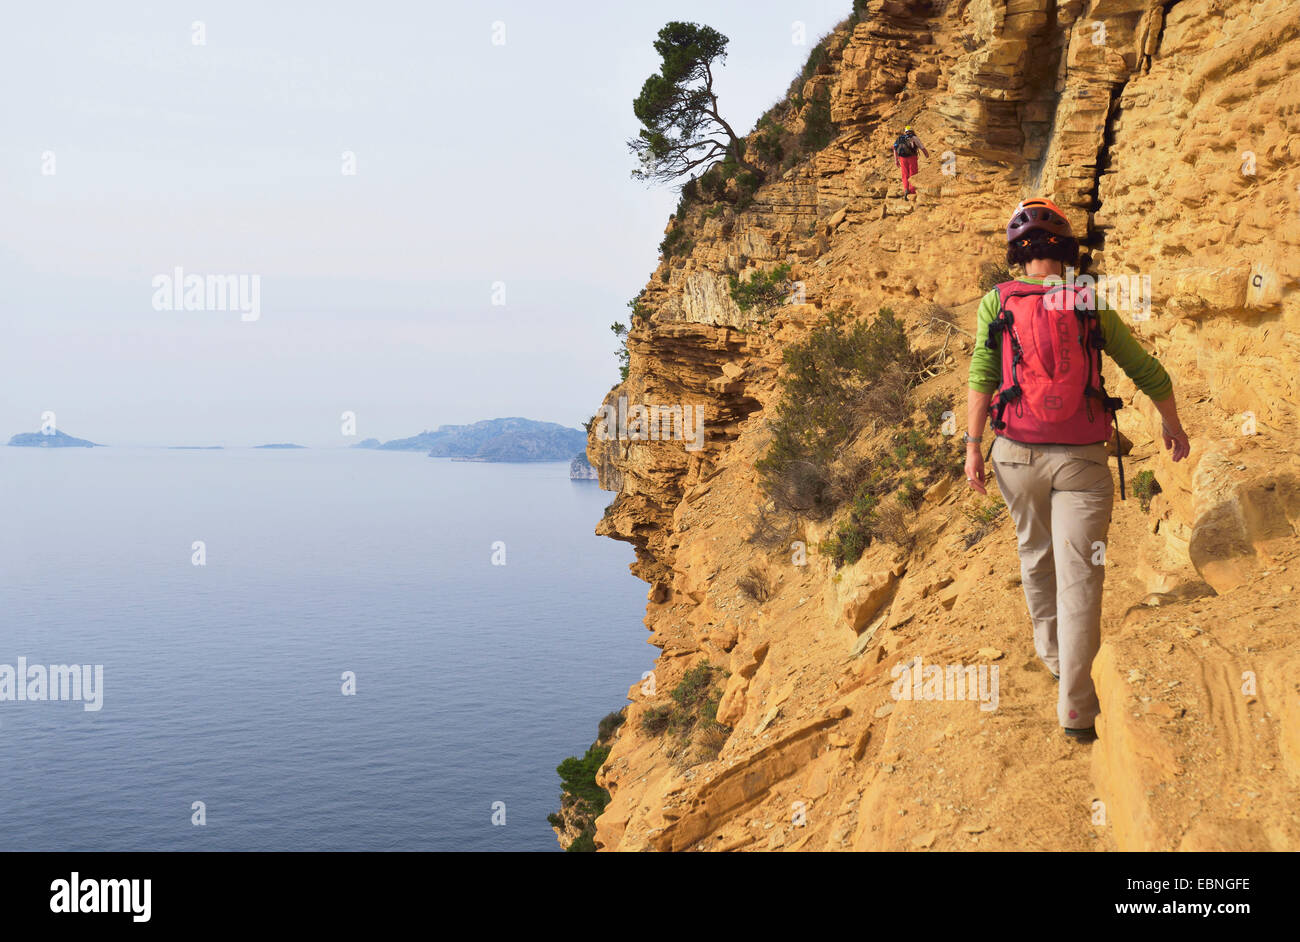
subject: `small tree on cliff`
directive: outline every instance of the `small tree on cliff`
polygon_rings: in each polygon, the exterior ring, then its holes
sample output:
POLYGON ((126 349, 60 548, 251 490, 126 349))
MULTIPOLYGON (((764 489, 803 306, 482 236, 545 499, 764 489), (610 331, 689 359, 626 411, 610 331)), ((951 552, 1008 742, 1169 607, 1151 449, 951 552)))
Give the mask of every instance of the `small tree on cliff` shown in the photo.
POLYGON ((619 365, 620 381, 627 381, 630 370, 630 354, 627 348, 627 342, 628 326, 616 321, 611 325, 610 329, 620 341, 620 345, 616 352, 619 365))
POLYGON ((708 26, 673 21, 661 28, 654 46, 662 58, 661 71, 648 77, 633 104, 634 114, 644 127, 627 143, 640 162, 632 177, 654 182, 669 182, 723 160, 730 160, 762 180, 762 171, 744 159, 744 142, 718 112, 718 99, 713 89, 713 63, 725 61, 728 38, 708 26))

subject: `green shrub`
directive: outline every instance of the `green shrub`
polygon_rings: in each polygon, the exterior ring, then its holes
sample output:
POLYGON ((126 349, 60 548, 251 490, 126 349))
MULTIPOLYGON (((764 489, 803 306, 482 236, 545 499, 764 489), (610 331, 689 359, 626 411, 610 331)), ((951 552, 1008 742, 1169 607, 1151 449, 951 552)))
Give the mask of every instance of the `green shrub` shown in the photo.
POLYGON ((856 563, 870 543, 877 520, 873 506, 861 513, 857 508, 850 516, 850 520, 841 524, 833 535, 822 543, 820 551, 832 559, 836 567, 856 563))
POLYGON ((772 437, 767 451, 757 464, 765 491, 784 508, 824 513, 831 509, 829 498, 833 479, 830 468, 841 447, 873 418, 897 419, 893 414, 882 415, 881 409, 892 409, 900 391, 905 402, 908 375, 917 365, 901 323, 889 308, 882 308, 873 320, 862 319, 847 327, 839 316, 832 315, 803 342, 788 347, 784 354, 785 372, 781 382, 781 396, 770 424, 772 437))
POLYGON ((1006 505, 1001 501, 996 499, 978 502, 974 507, 963 508, 963 513, 967 519, 978 526, 994 522, 1001 514, 1006 505))
POLYGON ((805 154, 814 153, 824 148, 835 137, 835 128, 831 118, 829 91, 824 87, 817 92, 805 117, 805 125, 799 141, 800 151, 805 154))
POLYGON ((1139 502, 1139 506, 1143 513, 1149 513, 1152 500, 1156 494, 1162 493, 1162 489, 1152 470, 1147 469, 1138 473, 1133 481, 1133 491, 1139 502))
POLYGON ((933 435, 914 427, 895 431, 888 445, 859 466, 848 515, 832 535, 821 544, 820 550, 830 557, 836 567, 854 563, 876 539, 883 539, 910 550, 915 538, 907 525, 905 513, 920 508, 926 486, 944 475, 962 473, 954 452, 954 443, 947 437, 933 435), (882 505, 881 500, 891 492, 895 497, 894 505, 882 505))
POLYGON ((635 297, 627 302, 627 306, 631 312, 631 320, 634 325, 637 320, 648 320, 651 313, 649 306, 642 300, 644 292, 643 290, 635 297))
POLYGON ((779 164, 785 156, 784 139, 787 132, 785 127, 771 117, 769 113, 761 118, 757 126, 758 134, 754 143, 754 147, 756 154, 761 161, 771 164, 779 164))
POLYGON ((711 202, 717 202, 723 200, 726 194, 726 185, 736 168, 734 161, 723 161, 714 165, 699 178, 699 191, 702 197, 711 202))
POLYGON ((594 841, 594 824, 590 830, 583 830, 581 834, 571 842, 569 846, 565 848, 566 852, 596 852, 597 848, 594 841))
POLYGON ((648 707, 643 713, 641 720, 641 728, 647 735, 658 735, 668 730, 672 719, 673 709, 669 706, 664 705, 648 707))
POLYGON ((915 479, 910 476, 905 476, 895 492, 896 499, 904 506, 911 510, 915 510, 920 506, 924 493, 924 489, 918 485, 915 479))
MULTIPOLYGON (((715 674, 721 674, 720 669, 713 667, 707 661, 687 671, 670 695, 677 706, 677 714, 676 719, 679 726, 689 725, 692 720, 709 702, 715 679, 715 674)), ((716 714, 716 702, 713 710, 716 714)))
POLYGON ((816 44, 812 49, 806 61, 801 73, 801 78, 805 81, 813 75, 826 60, 827 56, 827 50, 824 40, 816 44))
POLYGON ((703 662, 687 671, 681 680, 670 693, 671 703, 652 707, 643 714, 642 729, 650 735, 670 734, 675 737, 675 751, 679 756, 685 755, 690 746, 696 746, 699 759, 715 758, 731 729, 717 722, 716 717, 722 691, 721 683, 726 674, 722 669, 703 662))
POLYGON ((603 811, 610 798, 609 793, 597 784, 595 778, 600 767, 608 756, 610 748, 593 744, 581 758, 571 757, 566 759, 557 767, 563 791, 586 803, 598 814, 603 811))
POLYGON ((927 422, 931 429, 939 429, 944 419, 945 413, 951 411, 951 399, 936 394, 926 401, 923 407, 923 411, 927 422))
POLYGON ((689 254, 694 246, 694 241, 688 238, 685 229, 679 219, 665 236, 659 246, 660 253, 666 261, 676 255, 684 256, 689 254))
POLYGON ((605 809, 611 797, 609 792, 597 784, 596 775, 611 750, 597 743, 588 748, 583 757, 568 757, 556 768, 561 780, 561 808, 568 815, 558 814, 548 815, 547 821, 556 827, 563 827, 567 823, 580 829, 580 835, 565 849, 569 851, 595 851, 595 820, 605 809))
POLYGON ((607 714, 598 725, 598 742, 603 743, 610 739, 613 735, 626 721, 626 715, 624 709, 607 714))
POLYGON ((742 311, 748 312, 756 308, 763 310, 781 303, 788 297, 793 289, 793 283, 788 276, 792 266, 788 263, 782 263, 769 272, 756 271, 747 281, 742 282, 737 275, 730 275, 730 295, 732 299, 742 311))
POLYGON ((989 499, 978 503, 972 507, 964 508, 963 513, 974 526, 973 530, 965 536, 965 548, 969 550, 993 530, 999 517, 1006 508, 1005 502, 995 499, 989 499))

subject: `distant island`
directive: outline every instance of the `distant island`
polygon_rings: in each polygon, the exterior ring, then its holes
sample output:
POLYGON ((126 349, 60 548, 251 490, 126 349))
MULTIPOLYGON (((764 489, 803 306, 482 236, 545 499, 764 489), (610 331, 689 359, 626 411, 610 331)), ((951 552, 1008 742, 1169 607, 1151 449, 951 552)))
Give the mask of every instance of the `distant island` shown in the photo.
POLYGON ((569 461, 576 451, 585 448, 586 434, 581 429, 516 417, 480 421, 469 425, 445 425, 409 438, 394 440, 378 445, 356 445, 391 451, 423 451, 430 457, 497 462, 569 461))
POLYGON ((596 470, 590 463, 584 450, 573 458, 570 465, 570 480, 598 480, 598 476, 596 470))
POLYGON ((265 444, 253 447, 259 449, 305 449, 307 446, 290 443, 274 443, 272 444, 265 444))
POLYGON ((104 447, 93 442, 73 437, 61 431, 56 430, 49 434, 41 432, 15 434, 9 441, 7 445, 15 447, 40 447, 44 448, 53 447, 104 447))
POLYGON ((381 447, 382 443, 378 438, 367 438, 350 446, 351 448, 366 449, 377 449, 381 447))

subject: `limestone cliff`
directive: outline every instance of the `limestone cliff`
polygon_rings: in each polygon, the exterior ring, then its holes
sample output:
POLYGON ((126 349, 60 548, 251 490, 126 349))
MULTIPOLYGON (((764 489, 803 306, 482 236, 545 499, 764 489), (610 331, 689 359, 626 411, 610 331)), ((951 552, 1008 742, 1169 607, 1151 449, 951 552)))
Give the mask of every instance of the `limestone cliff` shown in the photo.
POLYGON ((589 438, 588 456, 616 497, 597 530, 636 547, 635 573, 651 585, 645 622, 658 649, 654 691, 639 683, 599 779, 613 795, 595 830, 602 849, 1300 849, 1300 665, 1295 584, 1300 581, 1300 449, 1296 446, 1300 372, 1300 12, 1295 0, 870 0, 863 15, 826 38, 826 55, 798 93, 804 112, 827 94, 835 132, 831 143, 766 180, 746 205, 685 204, 677 224, 690 232, 690 252, 664 259, 646 287, 628 341, 630 376, 605 401, 702 406, 705 444, 589 438), (1194 450, 1176 466, 1159 445, 1156 411, 1112 365, 1106 380, 1128 405, 1120 414, 1130 476, 1149 468, 1161 486, 1148 513, 1117 499, 1109 546, 1103 647, 1094 668, 1103 707, 1097 744, 1079 747, 1058 733, 1053 682, 1034 657, 1010 524, 968 547, 963 482, 932 487, 914 518, 915 548, 876 544, 856 563, 838 570, 815 550, 826 524, 806 520, 774 548, 755 538, 766 502, 753 463, 764 454, 783 350, 834 309, 865 313, 891 305, 935 367, 917 395, 948 394, 962 414, 970 339, 931 320, 932 302, 957 313, 960 329, 973 331, 979 263, 1001 259, 1006 215, 1026 195, 1053 197, 1084 237, 1092 272, 1150 278, 1150 310, 1124 314, 1138 339, 1169 368, 1194 450), (689 669, 706 662, 728 670, 717 718, 733 730, 713 758, 685 764, 641 721, 689 669), (992 663, 1001 666, 1001 706, 892 699, 891 668, 921 656, 926 663, 992 663), (789 262, 804 298, 764 320, 732 302, 727 278, 789 262), (901 124, 912 123, 927 146, 914 202, 904 198, 888 148, 901 124), (769 591, 741 591, 754 569, 769 591), (810 547, 806 565, 796 565, 792 541, 810 547))

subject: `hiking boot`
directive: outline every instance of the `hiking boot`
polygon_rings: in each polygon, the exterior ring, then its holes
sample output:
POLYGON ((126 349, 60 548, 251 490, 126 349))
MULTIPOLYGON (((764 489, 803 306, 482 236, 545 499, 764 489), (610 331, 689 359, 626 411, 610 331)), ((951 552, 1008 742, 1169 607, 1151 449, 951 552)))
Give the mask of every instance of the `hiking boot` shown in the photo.
POLYGON ((1069 738, 1081 743, 1090 743, 1097 740, 1095 725, 1084 728, 1075 728, 1063 727, 1064 734, 1069 738))

